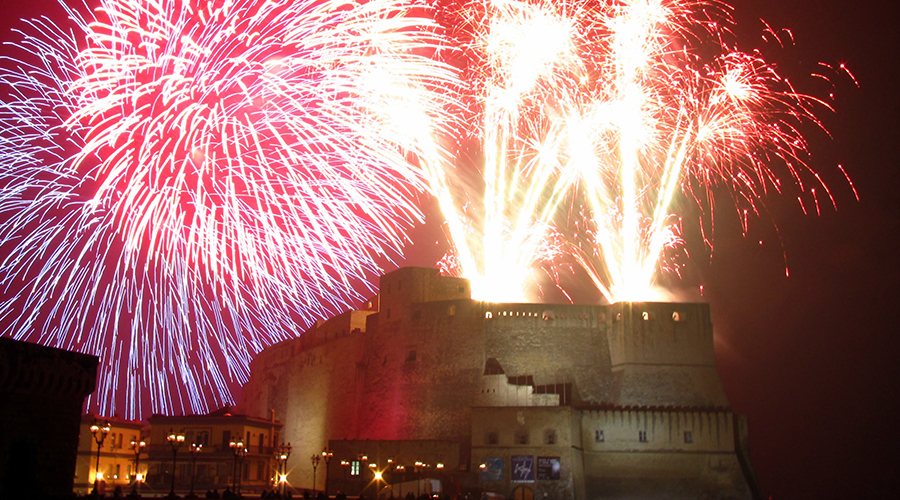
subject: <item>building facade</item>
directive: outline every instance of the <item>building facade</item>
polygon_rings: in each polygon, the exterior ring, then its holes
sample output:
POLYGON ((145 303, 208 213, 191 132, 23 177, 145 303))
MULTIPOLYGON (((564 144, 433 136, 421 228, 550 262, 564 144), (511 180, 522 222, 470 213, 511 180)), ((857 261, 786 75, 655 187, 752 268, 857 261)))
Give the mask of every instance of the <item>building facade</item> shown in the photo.
POLYGON ((175 492, 181 494, 193 488, 196 493, 214 490, 236 489, 245 494, 258 493, 265 489, 272 489, 276 479, 275 447, 280 443, 281 423, 275 420, 273 412, 262 412, 271 416, 267 419, 238 413, 232 408, 227 406, 209 414, 177 416, 152 415, 148 420, 150 427, 147 454, 147 475, 143 491, 161 493, 170 491, 173 487, 173 472, 175 492), (167 438, 172 434, 185 436, 180 444, 176 441, 172 444, 167 438), (191 454, 191 444, 199 444, 199 450, 191 454), (238 448, 231 443, 242 444, 243 448, 238 448))
POLYGON ((26 498, 45 499, 68 498, 72 495, 79 439, 79 420, 86 397, 95 389, 98 361, 97 357, 0 337, 0 440, 0 498, 26 498))
MULTIPOLYGON (((273 410, 284 419, 284 438, 292 442, 296 453, 289 459, 289 482, 295 487, 312 488, 314 471, 308 457, 340 442, 364 442, 383 447, 406 441, 457 442, 455 465, 438 473, 444 492, 485 491, 512 498, 699 498, 752 498, 759 495, 746 447, 746 424, 731 411, 716 369, 708 304, 628 303, 597 305, 501 304, 471 300, 468 281, 439 275, 435 269, 404 268, 381 277, 380 292, 363 310, 350 311, 313 326, 302 337, 282 342, 261 352, 251 364, 251 378, 243 391, 244 410, 258 415, 273 410)), ((343 470, 332 465, 328 474, 329 482, 342 479, 343 470)))
POLYGON ((138 479, 137 474, 146 474, 146 453, 142 453, 139 447, 136 454, 131 442, 140 442, 145 434, 144 425, 138 421, 130 421, 114 417, 98 417, 92 414, 82 415, 79 436, 74 485, 74 491, 79 494, 86 494, 93 490, 95 483, 100 494, 113 493, 118 487, 126 494, 138 479), (96 436, 102 436, 102 442, 99 446, 91 427, 96 424, 101 427, 108 425, 109 433, 98 432, 96 436))

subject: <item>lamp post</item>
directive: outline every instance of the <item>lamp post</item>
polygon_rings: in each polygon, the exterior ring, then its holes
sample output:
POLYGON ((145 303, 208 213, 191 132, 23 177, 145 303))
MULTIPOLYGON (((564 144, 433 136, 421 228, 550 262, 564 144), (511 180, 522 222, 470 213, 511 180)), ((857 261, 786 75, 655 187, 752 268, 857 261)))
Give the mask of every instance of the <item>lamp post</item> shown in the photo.
POLYGON ((368 464, 368 468, 372 471, 373 479, 371 483, 369 483, 373 485, 374 490, 373 494, 373 498, 377 498, 379 490, 378 487, 378 481, 380 478, 380 472, 376 471, 377 465, 374 461, 368 464))
POLYGON ((330 462, 333 456, 333 451, 326 446, 323 450, 322 455, 324 459, 326 466, 326 478, 324 492, 327 499, 328 493, 329 469, 330 462))
POLYGON ((287 476, 286 475, 286 462, 290 455, 292 450, 290 443, 289 442, 286 446, 283 441, 282 444, 277 448, 275 457, 278 462, 278 477, 281 488, 281 497, 283 498, 285 494, 285 489, 287 476))
POLYGON ((311 461, 314 472, 313 492, 315 493, 316 489, 316 471, 321 458, 318 454, 313 454, 311 457, 311 461))
POLYGON ((192 443, 189 449, 192 464, 191 467, 190 496, 195 497, 194 489, 194 485, 196 466, 196 462, 199 455, 202 449, 202 444, 192 443))
POLYGON ((99 480, 102 476, 99 467, 100 454, 103 442, 110 431, 110 425, 108 421, 105 421, 101 426, 96 418, 95 418, 91 427, 90 428, 94 439, 98 446, 97 451, 97 457, 96 461, 94 486, 92 494, 95 496, 98 495, 98 490, 99 480))
POLYGON ((398 464, 395 468, 396 471, 402 474, 399 484, 399 498, 402 498, 402 486, 406 479, 405 466, 401 464, 398 464))
POLYGON ((229 442, 229 446, 232 450, 234 458, 233 479, 232 489, 235 495, 237 495, 238 464, 238 460, 245 453, 244 442, 239 438, 237 439, 233 439, 229 442))
POLYGON ((142 440, 132 439, 131 441, 131 445, 135 455, 135 493, 140 497, 140 484, 143 478, 142 474, 140 472, 139 462, 140 460, 140 456, 146 446, 146 442, 142 440))
POLYGON ((414 462, 415 468, 417 484, 417 497, 421 495, 421 469, 425 466, 424 462, 419 461, 414 462))
POLYGON ((350 465, 350 462, 346 460, 342 460, 341 459, 340 464, 342 466, 343 472, 343 478, 342 489, 345 494, 347 490, 347 470, 350 465))
POLYGON ((175 491, 174 493, 177 458, 177 452, 178 450, 184 442, 185 438, 183 429, 177 434, 170 428, 169 434, 166 438, 172 448, 173 454, 173 465, 171 486, 170 495, 173 499, 175 496, 175 491))

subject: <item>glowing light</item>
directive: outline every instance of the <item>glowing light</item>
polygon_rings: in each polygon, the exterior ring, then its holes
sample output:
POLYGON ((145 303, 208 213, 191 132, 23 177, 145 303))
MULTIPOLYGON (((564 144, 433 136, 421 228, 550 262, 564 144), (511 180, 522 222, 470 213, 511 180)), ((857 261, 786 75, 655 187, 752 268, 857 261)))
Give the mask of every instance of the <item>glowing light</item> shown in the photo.
POLYGON ((457 85, 452 71, 429 56, 441 47, 426 7, 417 0, 302 0, 288 3, 245 0, 210 2, 103 0, 91 14, 66 6, 72 25, 62 28, 43 18, 30 21, 17 43, 22 60, 0 71, 7 94, 0 105, 1 248, 0 283, 7 292, 0 306, 10 336, 99 355, 102 360, 97 389, 89 406, 104 414, 120 413, 131 420, 147 413, 203 412, 232 401, 231 389, 247 381, 250 356, 273 342, 298 336, 307 325, 366 295, 367 280, 399 253, 406 240, 405 230, 423 218, 414 200, 422 183, 412 163, 437 153, 430 136, 441 128, 447 100, 435 89, 457 85))
POLYGON ((382 476, 383 476, 382 472, 378 471, 377 471, 375 472, 374 473, 374 479, 379 481, 382 480, 382 476))
POLYGON ((101 472, 97 472, 95 475, 96 480, 98 481, 102 481, 104 478, 104 474, 101 472))
POLYGON ((287 475, 285 474, 281 474, 279 477, 280 482, 285 483, 287 480, 287 475))
POLYGON ((459 28, 454 35, 465 50, 476 117, 466 121, 482 124, 477 138, 483 148, 483 191, 471 191, 472 180, 454 180, 438 169, 429 170, 430 183, 438 198, 454 248, 440 263, 443 272, 470 278, 474 298, 491 301, 525 300, 538 268, 552 275, 563 261, 583 267, 608 301, 654 299, 652 286, 659 272, 679 271, 678 257, 684 253, 680 218, 673 213, 680 192, 711 211, 713 185, 730 187, 739 214, 757 214, 759 201, 767 192, 793 189, 816 199, 816 186, 825 186, 806 162, 806 143, 799 130, 805 122, 822 127, 814 112, 829 106, 797 91, 757 52, 743 52, 734 46, 728 5, 692 0, 556 1, 474 0, 446 14, 459 28))

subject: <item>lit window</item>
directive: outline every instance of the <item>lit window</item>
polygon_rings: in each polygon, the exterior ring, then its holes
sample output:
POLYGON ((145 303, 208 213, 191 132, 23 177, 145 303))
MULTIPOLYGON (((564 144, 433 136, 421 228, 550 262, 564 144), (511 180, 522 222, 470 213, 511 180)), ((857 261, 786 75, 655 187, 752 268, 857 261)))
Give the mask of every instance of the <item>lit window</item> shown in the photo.
POLYGON ((360 474, 360 461, 356 460, 355 461, 351 461, 351 468, 350 472, 351 476, 359 476, 360 474))
POLYGON ((485 318, 488 319, 492 319, 492 311, 491 313, 490 311, 485 313, 485 318))
POLYGON ((650 319, 650 315, 649 312, 645 311, 643 312, 642 313, 642 318, 644 321, 648 321, 650 319))
POLYGON ((682 321, 682 317, 680 313, 676 311, 672 313, 672 317, 673 321, 678 322, 682 321))

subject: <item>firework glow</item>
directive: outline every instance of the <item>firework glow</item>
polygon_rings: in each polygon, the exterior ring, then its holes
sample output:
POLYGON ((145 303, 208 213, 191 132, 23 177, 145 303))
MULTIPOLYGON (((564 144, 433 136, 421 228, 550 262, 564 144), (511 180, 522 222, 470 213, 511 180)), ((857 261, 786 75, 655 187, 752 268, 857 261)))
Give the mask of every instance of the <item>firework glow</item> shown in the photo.
POLYGON ((124 409, 125 417, 190 410, 200 412, 233 399, 231 391, 247 380, 250 356, 274 342, 299 335, 309 323, 340 310, 372 291, 364 283, 401 252, 408 227, 423 220, 416 201, 423 186, 415 162, 441 163, 428 155, 442 154, 429 137, 441 134, 448 101, 437 89, 457 86, 455 71, 432 56, 443 47, 426 7, 415 0, 199 1, 163 0, 103 0, 95 10, 65 6, 69 21, 58 23, 39 18, 25 23, 0 75, 5 96, 0 108, 0 211, 2 215, 0 276, 5 298, 0 310, 5 335, 97 355, 102 359, 100 378, 90 406, 103 414, 124 409))
MULTIPOLYGON (((679 271, 679 257, 685 253, 676 201, 680 195, 711 211, 714 187, 726 187, 745 225, 749 215, 758 215, 762 197, 771 191, 784 192, 788 184, 796 188, 802 208, 805 195, 818 205, 822 193, 833 204, 827 187, 809 166, 803 128, 823 128, 815 113, 830 109, 826 102, 799 92, 757 51, 743 52, 735 46, 729 7, 721 3, 686 0, 524 1, 479 0, 447 8, 445 14, 456 27, 454 35, 467 56, 466 74, 483 150, 483 190, 457 187, 437 168, 428 172, 446 218, 453 251, 442 262, 443 271, 472 279, 474 296, 491 301, 524 301, 536 270, 567 258, 581 266, 609 302, 655 300, 653 285, 660 272, 679 271)), ((785 43, 774 30, 765 34, 773 43, 785 43)))

